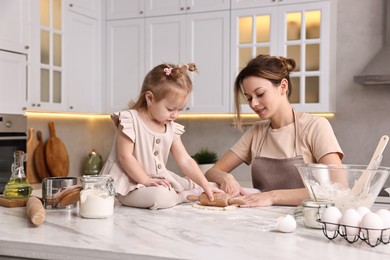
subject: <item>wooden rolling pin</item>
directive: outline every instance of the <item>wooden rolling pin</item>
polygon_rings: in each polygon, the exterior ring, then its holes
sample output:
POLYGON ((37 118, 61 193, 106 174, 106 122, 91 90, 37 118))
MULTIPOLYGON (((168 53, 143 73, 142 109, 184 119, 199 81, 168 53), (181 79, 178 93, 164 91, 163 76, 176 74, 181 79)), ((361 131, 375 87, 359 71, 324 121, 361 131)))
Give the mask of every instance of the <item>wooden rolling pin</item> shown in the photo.
POLYGON ((231 198, 228 194, 224 193, 214 193, 214 200, 210 201, 208 197, 205 193, 203 193, 199 196, 193 195, 188 195, 187 198, 190 201, 199 201, 201 205, 208 206, 225 207, 231 205, 244 205, 245 203, 242 199, 236 198, 231 198))
POLYGON ((26 205, 27 215, 30 220, 33 224, 37 226, 43 223, 45 219, 46 215, 46 212, 43 206, 41 201, 36 197, 32 196, 30 196, 28 200, 26 205))

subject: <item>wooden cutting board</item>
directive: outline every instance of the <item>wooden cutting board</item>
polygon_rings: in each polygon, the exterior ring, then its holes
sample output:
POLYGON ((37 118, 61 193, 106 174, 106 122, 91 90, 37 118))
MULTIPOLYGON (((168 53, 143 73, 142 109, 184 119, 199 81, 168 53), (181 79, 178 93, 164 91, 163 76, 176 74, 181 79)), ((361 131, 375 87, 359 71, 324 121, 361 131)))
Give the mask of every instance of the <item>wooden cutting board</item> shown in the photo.
POLYGON ((26 205, 28 198, 16 199, 8 199, 3 196, 5 195, 0 195, 0 206, 9 207, 22 207, 26 206, 26 205))
POLYGON ((46 161, 45 152, 45 148, 42 137, 42 132, 38 130, 37 132, 37 136, 38 144, 35 151, 34 158, 34 163, 36 171, 38 175, 41 179, 42 180, 45 178, 50 177, 50 173, 47 166, 46 161))
POLYGON ((64 177, 68 175, 69 171, 69 159, 67 150, 64 144, 56 135, 55 129, 54 122, 49 122, 49 128, 50 136, 46 143, 45 149, 45 153, 46 161, 50 174, 55 177, 64 177))
POLYGON ((39 144, 38 140, 35 138, 34 129, 30 127, 29 132, 29 136, 27 142, 27 154, 26 171, 26 175, 29 182, 30 183, 39 183, 41 180, 37 174, 34 163, 33 159, 35 152, 36 149, 39 144))

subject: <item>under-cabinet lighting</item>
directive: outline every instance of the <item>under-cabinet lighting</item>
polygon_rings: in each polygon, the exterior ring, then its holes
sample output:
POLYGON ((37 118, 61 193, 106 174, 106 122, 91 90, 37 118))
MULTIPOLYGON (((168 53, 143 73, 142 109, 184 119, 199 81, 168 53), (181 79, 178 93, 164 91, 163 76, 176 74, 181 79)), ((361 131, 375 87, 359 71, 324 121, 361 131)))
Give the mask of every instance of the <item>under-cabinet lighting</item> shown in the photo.
MULTIPOLYGON (((69 118, 90 119, 109 119, 111 115, 107 114, 98 114, 76 113, 45 112, 33 111, 29 111, 24 114, 28 117, 33 118, 33 117, 40 118, 69 118)), ((197 114, 181 114, 177 119, 235 119, 235 113, 231 113, 217 114, 219 113, 212 114, 201 113, 197 114)), ((240 115, 242 119, 256 119, 260 118, 255 114, 245 113, 240 115)), ((336 115, 333 113, 309 113, 316 116, 332 118, 336 115)))

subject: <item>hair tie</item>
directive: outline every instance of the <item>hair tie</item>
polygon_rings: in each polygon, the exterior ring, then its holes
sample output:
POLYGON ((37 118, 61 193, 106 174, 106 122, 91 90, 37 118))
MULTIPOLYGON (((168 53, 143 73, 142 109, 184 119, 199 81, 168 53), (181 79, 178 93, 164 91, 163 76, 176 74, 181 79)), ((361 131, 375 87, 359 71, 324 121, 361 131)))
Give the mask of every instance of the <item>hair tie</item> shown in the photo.
POLYGON ((172 70, 172 68, 171 67, 168 67, 164 68, 164 71, 167 76, 171 74, 172 70))

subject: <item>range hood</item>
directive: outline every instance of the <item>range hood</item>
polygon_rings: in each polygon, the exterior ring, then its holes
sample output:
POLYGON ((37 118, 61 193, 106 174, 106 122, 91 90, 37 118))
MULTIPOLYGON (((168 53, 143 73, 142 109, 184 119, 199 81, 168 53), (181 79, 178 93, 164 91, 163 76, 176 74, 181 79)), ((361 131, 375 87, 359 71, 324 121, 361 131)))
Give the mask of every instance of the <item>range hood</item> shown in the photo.
POLYGON ((390 84, 390 0, 384 0, 385 10, 385 18, 384 20, 385 24, 384 33, 385 31, 384 40, 384 44, 382 48, 368 64, 365 68, 360 75, 354 76, 354 81, 361 84, 366 85, 386 85, 390 84))

